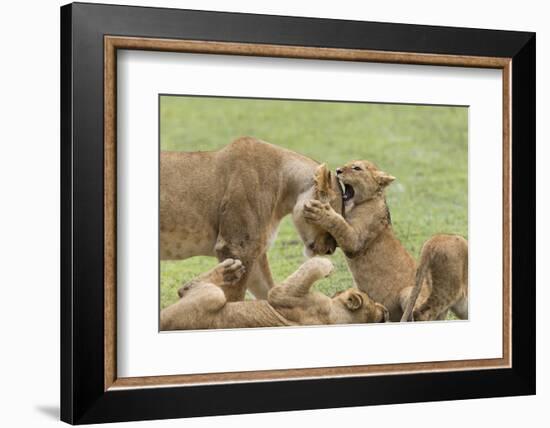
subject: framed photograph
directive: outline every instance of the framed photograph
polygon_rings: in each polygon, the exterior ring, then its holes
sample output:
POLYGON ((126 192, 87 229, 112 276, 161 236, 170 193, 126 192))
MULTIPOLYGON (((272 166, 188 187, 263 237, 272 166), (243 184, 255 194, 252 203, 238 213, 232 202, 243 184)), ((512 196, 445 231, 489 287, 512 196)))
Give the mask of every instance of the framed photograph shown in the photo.
POLYGON ((61 245, 61 419, 77 424, 535 394, 535 33, 74 3, 61 7, 61 245))

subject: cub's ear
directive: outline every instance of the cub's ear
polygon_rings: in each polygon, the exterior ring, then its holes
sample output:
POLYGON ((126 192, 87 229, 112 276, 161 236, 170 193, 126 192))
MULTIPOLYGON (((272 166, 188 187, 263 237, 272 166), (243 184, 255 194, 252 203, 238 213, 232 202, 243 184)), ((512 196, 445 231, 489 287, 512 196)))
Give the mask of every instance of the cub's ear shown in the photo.
POLYGON ((385 187, 395 180, 395 177, 390 175, 383 171, 377 170, 374 174, 374 176, 377 182, 380 186, 385 187))
POLYGON ((332 180, 332 175, 331 171, 327 168, 326 164, 322 164, 317 167, 314 178, 315 186, 315 199, 319 200, 323 202, 329 202, 332 196, 333 191, 331 186, 332 180))
POLYGON ((349 293, 345 303, 348 309, 352 311, 355 311, 359 309, 363 306, 363 296, 359 293, 355 291, 351 290, 349 293))

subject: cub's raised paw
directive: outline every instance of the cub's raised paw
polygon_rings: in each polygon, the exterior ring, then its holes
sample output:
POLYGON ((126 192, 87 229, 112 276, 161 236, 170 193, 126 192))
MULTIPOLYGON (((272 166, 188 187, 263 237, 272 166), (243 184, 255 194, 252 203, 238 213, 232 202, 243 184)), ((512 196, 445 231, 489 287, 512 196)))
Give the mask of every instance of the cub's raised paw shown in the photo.
POLYGON ((320 223, 327 214, 328 208, 331 206, 325 203, 313 199, 308 201, 304 205, 303 211, 303 215, 306 220, 311 223, 320 223))
POLYGON ((226 259, 218 266, 223 268, 222 274, 224 285, 232 285, 238 282, 241 278, 245 272, 245 268, 241 261, 237 259, 226 259))
POLYGON ((229 258, 221 262, 209 271, 200 275, 195 281, 212 283, 219 286, 229 284, 238 280, 242 276, 244 268, 240 260, 229 258))

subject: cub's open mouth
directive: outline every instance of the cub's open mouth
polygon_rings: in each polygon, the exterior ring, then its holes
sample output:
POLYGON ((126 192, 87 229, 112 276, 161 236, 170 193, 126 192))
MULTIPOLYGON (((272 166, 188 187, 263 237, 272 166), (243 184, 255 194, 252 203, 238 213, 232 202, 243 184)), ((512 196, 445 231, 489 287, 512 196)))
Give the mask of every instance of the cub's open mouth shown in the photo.
POLYGON ((341 183, 343 184, 343 199, 345 202, 351 200, 354 196, 355 193, 353 187, 350 185, 345 183, 341 183))

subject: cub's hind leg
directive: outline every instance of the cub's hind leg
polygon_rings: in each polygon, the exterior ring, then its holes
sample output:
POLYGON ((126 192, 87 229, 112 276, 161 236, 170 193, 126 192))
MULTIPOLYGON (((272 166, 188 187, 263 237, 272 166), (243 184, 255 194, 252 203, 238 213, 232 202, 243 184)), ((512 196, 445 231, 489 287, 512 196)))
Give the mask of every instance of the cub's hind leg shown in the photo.
POLYGON ((320 257, 313 257, 304 263, 290 276, 280 285, 285 288, 288 294, 298 297, 306 295, 314 283, 320 279, 328 276, 333 272, 334 268, 333 264, 329 259, 320 257))
POLYGON ((441 319, 447 313, 449 309, 457 309, 456 315, 460 318, 467 317, 467 297, 464 297, 462 282, 461 273, 450 264, 437 266, 432 266, 432 274, 433 282, 432 291, 426 302, 422 304, 414 314, 414 319, 422 321, 441 319))
POLYGON ((459 294, 456 286, 457 280, 450 275, 450 277, 442 277, 441 272, 437 272, 437 268, 431 271, 432 277, 432 286, 431 292, 426 301, 414 310, 414 321, 444 320, 448 311, 457 300, 459 294))
POLYGON ((448 310, 444 310, 435 318, 438 320, 446 320, 449 310, 447 309, 448 310))
POLYGON ((299 303, 309 292, 313 284, 318 280, 331 274, 334 268, 332 262, 326 258, 318 257, 313 257, 304 263, 280 285, 277 285, 270 290, 268 296, 268 300, 274 307, 291 307, 299 303))
POLYGON ((447 312, 451 306, 453 299, 448 298, 448 296, 433 296, 433 293, 425 303, 421 305, 418 309, 414 311, 414 321, 423 321, 442 320, 446 319, 447 312))
POLYGON ((463 320, 467 320, 468 318, 468 298, 466 297, 462 297, 462 298, 458 300, 458 302, 453 305, 451 309, 455 314, 457 317, 463 320))

